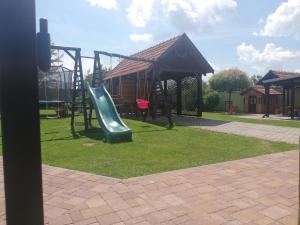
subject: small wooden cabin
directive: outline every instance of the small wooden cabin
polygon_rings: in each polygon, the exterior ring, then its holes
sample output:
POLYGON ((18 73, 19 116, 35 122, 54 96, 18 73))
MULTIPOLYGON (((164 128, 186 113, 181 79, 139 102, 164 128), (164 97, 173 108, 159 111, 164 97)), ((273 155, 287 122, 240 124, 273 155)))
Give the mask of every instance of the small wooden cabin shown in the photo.
MULTIPOLYGON (((265 88, 262 86, 257 86, 255 87, 251 87, 240 93, 243 97, 243 103, 244 103, 243 107, 243 111, 246 113, 265 113, 265 106, 266 102, 265 95, 265 88)), ((270 113, 280 113, 281 111, 280 98, 281 94, 280 90, 272 88, 270 88, 270 94, 269 101, 270 113)))
POLYGON ((110 71, 104 79, 112 96, 119 96, 125 104, 135 106, 137 98, 150 99, 151 101, 151 94, 155 87, 153 84, 153 78, 158 76, 163 83, 164 81, 163 88, 164 95, 167 95, 167 81, 172 80, 176 81, 177 87, 177 114, 181 114, 182 98, 182 87, 181 82, 183 78, 192 76, 197 78, 198 91, 197 98, 198 115, 202 116, 202 76, 204 76, 208 73, 214 73, 213 69, 185 33, 178 36, 139 52, 132 55, 134 57, 157 61, 154 69, 154 64, 147 62, 130 60, 126 59, 122 60, 114 69, 110 71))

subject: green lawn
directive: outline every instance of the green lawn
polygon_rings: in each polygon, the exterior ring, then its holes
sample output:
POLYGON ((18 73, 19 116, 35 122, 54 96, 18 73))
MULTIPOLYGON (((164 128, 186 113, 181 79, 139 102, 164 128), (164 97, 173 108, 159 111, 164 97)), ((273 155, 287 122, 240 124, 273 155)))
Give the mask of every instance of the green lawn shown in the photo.
POLYGON ((232 115, 226 114, 222 112, 204 112, 203 114, 203 118, 219 120, 228 121, 246 122, 249 123, 262 124, 269 125, 282 126, 289 127, 300 128, 300 120, 285 120, 265 119, 256 119, 242 118, 238 116, 240 115, 232 115))
POLYGON ((297 149, 296 145, 259 140, 257 139, 212 132, 204 130, 178 126, 170 130, 163 126, 128 119, 124 120, 133 131, 133 142, 117 144, 107 144, 102 141, 102 132, 94 120, 94 128, 84 133, 82 124, 77 127, 76 132, 72 134, 70 130, 70 118, 67 119, 41 119, 42 158, 45 164, 103 175, 121 178, 125 178, 196 166, 225 161, 238 159, 277 152, 297 149))

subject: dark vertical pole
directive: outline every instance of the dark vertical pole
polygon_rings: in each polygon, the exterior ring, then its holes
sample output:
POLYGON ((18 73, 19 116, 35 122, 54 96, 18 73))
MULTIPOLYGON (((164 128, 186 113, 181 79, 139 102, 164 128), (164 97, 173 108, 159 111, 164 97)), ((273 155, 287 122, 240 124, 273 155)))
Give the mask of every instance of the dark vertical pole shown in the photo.
POLYGON ((136 73, 135 88, 135 100, 134 105, 135 113, 136 117, 138 117, 138 113, 139 113, 137 105, 137 100, 139 97, 139 88, 140 90, 139 83, 139 72, 136 73))
POLYGON ((157 107, 157 89, 156 91, 157 87, 157 67, 155 63, 153 66, 152 82, 152 86, 151 91, 152 89, 151 100, 151 112, 152 120, 154 120, 156 119, 157 107))
POLYGON ((136 81, 135 88, 136 86, 135 93, 135 99, 137 100, 139 97, 139 92, 140 88, 139 81, 139 72, 137 72, 136 77, 136 81))
POLYGON ((287 104, 286 102, 288 109, 290 105, 290 87, 289 87, 286 89, 287 93, 287 104))
POLYGON ((168 92, 168 91, 167 88, 168 90, 167 85, 167 80, 164 80, 164 94, 167 98, 168 92))
POLYGON ((282 115, 285 115, 285 106, 286 94, 285 96, 286 91, 285 87, 283 87, 282 102, 282 115))
POLYGON ((197 76, 197 116, 202 117, 203 105, 202 87, 202 74, 201 74, 197 76))
POLYGON ((81 80, 80 84, 81 94, 81 98, 83 111, 84 121, 85 130, 88 130, 88 117, 87 113, 86 96, 86 89, 83 76, 83 70, 81 56, 81 49, 78 49, 76 52, 76 56, 78 61, 79 69, 79 79, 81 80))
POLYGON ((176 80, 177 90, 177 115, 181 115, 182 113, 182 81, 183 80, 180 79, 176 80))
POLYGON ((111 94, 113 97, 114 93, 114 87, 113 78, 110 79, 111 87, 111 94))
POLYGON ((0 2, 0 19, 1 23, 0 48, 0 66, 1 116, 3 151, 4 178, 6 209, 6 217, 7 225, 43 225, 43 220, 42 171, 41 166, 40 127, 39 119, 37 63, 36 58, 36 37, 35 0, 22 1, 10 0, 4 0, 0 2))
POLYGON ((294 82, 291 87, 291 119, 294 119, 295 103, 295 87, 294 82))
POLYGON ((265 101, 266 99, 265 104, 265 116, 268 117, 269 117, 270 113, 270 106, 269 101, 270 97, 269 90, 269 85, 265 85, 265 101))
POLYGON ((122 97, 122 76, 120 76, 119 79, 119 96, 122 97))

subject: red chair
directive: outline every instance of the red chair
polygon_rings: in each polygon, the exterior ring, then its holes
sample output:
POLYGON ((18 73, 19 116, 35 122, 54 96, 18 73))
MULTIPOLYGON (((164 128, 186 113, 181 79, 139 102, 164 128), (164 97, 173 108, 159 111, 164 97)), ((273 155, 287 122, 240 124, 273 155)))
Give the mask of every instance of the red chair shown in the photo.
POLYGON ((231 114, 235 114, 236 112, 236 108, 234 106, 230 106, 229 110, 227 111, 231 114))
POLYGON ((143 120, 144 122, 146 118, 148 113, 149 107, 149 101, 142 99, 137 99, 137 106, 143 117, 143 120))
POLYGON ((149 101, 142 99, 137 99, 137 105, 139 110, 144 110, 149 108, 149 101))

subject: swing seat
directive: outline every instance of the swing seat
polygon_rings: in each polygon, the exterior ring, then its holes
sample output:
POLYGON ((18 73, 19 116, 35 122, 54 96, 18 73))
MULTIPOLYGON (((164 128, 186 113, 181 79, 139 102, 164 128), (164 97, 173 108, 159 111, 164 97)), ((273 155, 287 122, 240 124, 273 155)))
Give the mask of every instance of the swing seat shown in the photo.
POLYGON ((145 110, 149 108, 149 101, 142 99, 137 99, 137 105, 139 110, 145 110))

